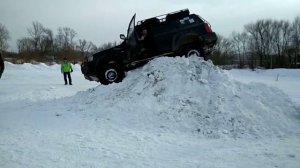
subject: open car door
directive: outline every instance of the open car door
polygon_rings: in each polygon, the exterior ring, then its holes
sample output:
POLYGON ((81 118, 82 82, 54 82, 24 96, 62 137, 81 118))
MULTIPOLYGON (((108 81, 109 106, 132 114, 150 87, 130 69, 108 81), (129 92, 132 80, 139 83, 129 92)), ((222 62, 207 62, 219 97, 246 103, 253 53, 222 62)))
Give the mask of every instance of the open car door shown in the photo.
POLYGON ((127 33, 127 37, 128 43, 131 47, 135 48, 137 44, 135 32, 135 19, 136 15, 135 13, 131 20, 128 27, 127 33))

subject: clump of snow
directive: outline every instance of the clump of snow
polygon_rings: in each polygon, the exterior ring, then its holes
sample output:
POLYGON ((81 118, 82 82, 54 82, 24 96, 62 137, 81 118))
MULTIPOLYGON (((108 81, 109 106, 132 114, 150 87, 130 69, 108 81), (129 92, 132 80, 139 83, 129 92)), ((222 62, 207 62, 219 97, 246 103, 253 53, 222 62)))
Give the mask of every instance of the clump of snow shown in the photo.
POLYGON ((251 137, 274 136, 282 136, 290 133, 297 128, 295 117, 297 111, 288 96, 279 89, 258 83, 245 84, 229 79, 225 72, 215 66, 211 62, 207 62, 198 57, 192 57, 188 58, 182 57, 171 58, 167 57, 154 59, 142 68, 129 72, 122 83, 105 86, 99 86, 86 92, 81 92, 72 98, 72 104, 80 104, 72 110, 88 113, 94 117, 107 118, 119 125, 125 128, 147 130, 155 130, 177 132, 189 132, 206 137, 218 138, 221 137, 251 137))

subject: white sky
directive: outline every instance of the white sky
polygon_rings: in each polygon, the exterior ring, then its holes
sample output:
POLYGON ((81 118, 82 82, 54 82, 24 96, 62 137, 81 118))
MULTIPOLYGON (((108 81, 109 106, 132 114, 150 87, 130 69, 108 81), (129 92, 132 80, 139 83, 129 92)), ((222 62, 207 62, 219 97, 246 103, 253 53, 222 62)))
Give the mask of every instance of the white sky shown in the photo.
POLYGON ((77 39, 82 39, 90 40, 98 46, 107 42, 119 41, 119 34, 125 33, 130 19, 135 12, 137 15, 137 20, 140 20, 178 10, 186 8, 189 8, 191 13, 197 14, 209 21, 212 26, 213 30, 219 34, 226 36, 230 35, 232 31, 241 31, 245 24, 261 19, 269 18, 276 19, 283 19, 292 21, 296 16, 300 16, 300 0, 287 0, 283 1, 279 0, 205 0, 129 0, 104 0, 19 0, 0 0, 0 22, 7 27, 11 37, 10 42, 10 50, 16 50, 15 44, 17 39, 28 36, 26 28, 31 27, 32 21, 37 21, 41 23, 46 27, 51 29, 56 34, 57 27, 69 27, 73 29, 77 32, 77 39))

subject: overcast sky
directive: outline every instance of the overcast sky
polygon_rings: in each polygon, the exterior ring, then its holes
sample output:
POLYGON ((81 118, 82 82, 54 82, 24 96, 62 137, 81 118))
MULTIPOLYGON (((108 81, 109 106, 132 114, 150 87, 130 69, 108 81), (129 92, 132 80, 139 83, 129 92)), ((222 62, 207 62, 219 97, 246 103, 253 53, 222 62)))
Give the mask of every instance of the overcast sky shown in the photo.
POLYGON ((129 22, 134 13, 136 13, 137 20, 140 20, 189 7, 190 12, 197 14, 209 21, 214 31, 227 37, 234 31, 242 31, 245 24, 253 22, 259 19, 264 19, 268 18, 275 19, 293 20, 296 16, 300 16, 300 0, 104 0, 12 0, 0 0, 0 22, 8 29, 11 38, 9 42, 10 46, 10 50, 16 50, 16 40, 20 38, 28 36, 27 30, 31 25, 33 21, 37 21, 41 23, 46 27, 51 29, 56 34, 58 27, 70 27, 78 33, 76 39, 85 39, 91 41, 98 46, 108 42, 120 41, 119 34, 125 33, 129 22))

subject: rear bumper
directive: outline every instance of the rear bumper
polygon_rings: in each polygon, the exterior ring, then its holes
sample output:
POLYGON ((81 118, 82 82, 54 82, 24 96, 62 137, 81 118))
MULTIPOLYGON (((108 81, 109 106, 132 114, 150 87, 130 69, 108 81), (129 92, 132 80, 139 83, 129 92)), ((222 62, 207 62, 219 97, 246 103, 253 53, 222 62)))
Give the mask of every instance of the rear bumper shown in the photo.
POLYGON ((216 33, 212 32, 207 34, 206 34, 202 36, 203 46, 203 48, 205 55, 210 55, 211 51, 212 53, 213 47, 217 42, 218 37, 217 37, 216 33))
POLYGON ((217 42, 218 37, 217 36, 215 32, 211 32, 213 33, 205 34, 207 35, 202 36, 204 44, 204 46, 208 47, 209 48, 213 47, 217 42))

